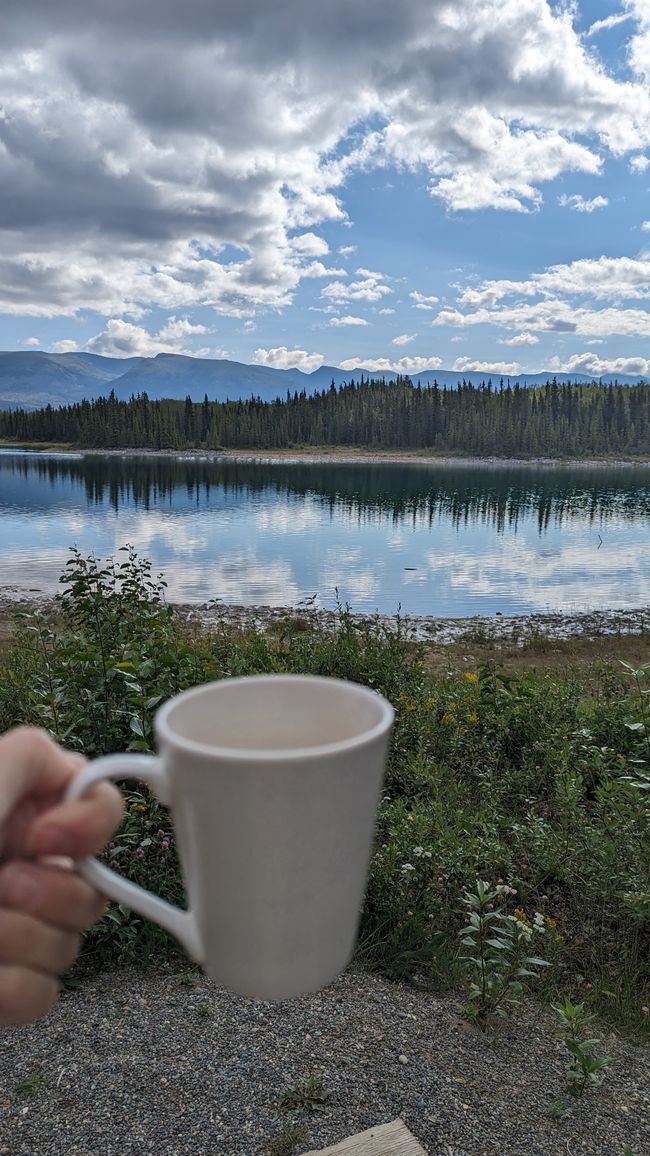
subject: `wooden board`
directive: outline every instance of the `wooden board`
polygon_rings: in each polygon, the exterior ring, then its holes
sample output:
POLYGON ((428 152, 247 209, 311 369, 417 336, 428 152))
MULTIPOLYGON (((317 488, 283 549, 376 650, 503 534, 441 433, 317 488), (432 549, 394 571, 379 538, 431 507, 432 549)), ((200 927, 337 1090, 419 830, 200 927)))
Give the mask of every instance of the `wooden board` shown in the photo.
POLYGON ((427 1156, 424 1150, 399 1118, 390 1123, 375 1127, 349 1138, 334 1146, 305 1154, 305 1156, 427 1156))

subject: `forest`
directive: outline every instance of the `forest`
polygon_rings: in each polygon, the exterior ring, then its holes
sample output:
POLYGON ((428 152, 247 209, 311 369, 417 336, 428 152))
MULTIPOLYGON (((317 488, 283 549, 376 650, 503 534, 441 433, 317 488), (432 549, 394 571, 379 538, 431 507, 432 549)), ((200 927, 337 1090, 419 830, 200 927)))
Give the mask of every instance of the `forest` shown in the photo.
POLYGON ((150 400, 146 393, 123 400, 110 396, 67 406, 29 411, 19 409, 0 411, 0 439, 5 441, 63 443, 83 448, 204 449, 277 449, 326 446, 461 453, 473 455, 570 457, 616 455, 646 457, 650 452, 650 385, 642 383, 634 386, 548 382, 539 388, 462 381, 453 389, 415 384, 407 377, 391 381, 368 379, 310 394, 296 392, 281 400, 266 401, 260 398, 221 402, 181 400, 150 400))

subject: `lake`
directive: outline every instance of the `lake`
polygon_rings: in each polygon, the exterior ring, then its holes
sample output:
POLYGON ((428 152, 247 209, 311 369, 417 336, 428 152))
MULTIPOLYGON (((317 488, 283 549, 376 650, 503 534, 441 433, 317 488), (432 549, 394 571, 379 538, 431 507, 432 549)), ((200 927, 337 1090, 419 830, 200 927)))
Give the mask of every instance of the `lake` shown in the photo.
POLYGON ((215 597, 233 604, 293 606, 308 598, 325 609, 347 601, 354 611, 459 616, 642 607, 650 603, 650 466, 577 466, 439 462, 301 463, 28 453, 0 450, 0 593, 55 593, 71 546, 103 558, 129 542, 166 577, 169 600, 199 604, 215 597))

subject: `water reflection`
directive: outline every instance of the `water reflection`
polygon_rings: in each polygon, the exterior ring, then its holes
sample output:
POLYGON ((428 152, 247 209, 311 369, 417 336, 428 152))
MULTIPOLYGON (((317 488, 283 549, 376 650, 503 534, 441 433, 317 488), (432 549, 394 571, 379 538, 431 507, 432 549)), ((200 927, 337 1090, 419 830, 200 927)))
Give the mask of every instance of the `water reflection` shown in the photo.
POLYGON ((646 467, 557 467, 438 463, 304 464, 182 460, 163 457, 70 457, 0 453, 0 584, 55 589, 70 544, 103 556, 129 541, 165 572, 171 598, 194 602, 217 596, 228 602, 291 604, 315 593, 322 605, 333 605, 337 592, 357 609, 394 611, 399 603, 406 613, 454 614, 527 612, 535 609, 641 605, 650 601, 650 469, 646 467))

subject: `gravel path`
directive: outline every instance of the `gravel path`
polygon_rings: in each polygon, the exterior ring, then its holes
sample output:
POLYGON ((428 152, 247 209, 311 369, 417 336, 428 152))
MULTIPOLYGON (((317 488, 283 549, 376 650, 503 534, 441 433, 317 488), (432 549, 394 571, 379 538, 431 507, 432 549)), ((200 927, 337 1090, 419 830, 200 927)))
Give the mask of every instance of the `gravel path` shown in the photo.
POLYGON ((369 1127, 401 1116, 431 1156, 556 1156, 563 1155, 622 1156, 627 1142, 638 1156, 650 1153, 650 1053, 601 1029, 601 1053, 613 1057, 602 1088, 573 1102, 559 1122, 545 1116, 549 1104, 563 1095, 564 1046, 553 1038, 553 1017, 533 1004, 488 1040, 458 1017, 455 1000, 389 984, 380 977, 351 972, 317 995, 281 1004, 258 1003, 221 991, 205 979, 126 971, 86 978, 79 989, 64 994, 54 1012, 39 1025, 4 1031, 0 1053, 0 1153, 18 1156, 261 1156, 280 1127, 273 1105, 285 1090, 315 1075, 330 1095, 321 1114, 298 1108, 293 1117, 309 1126, 309 1139, 298 1151, 326 1146, 369 1127))

